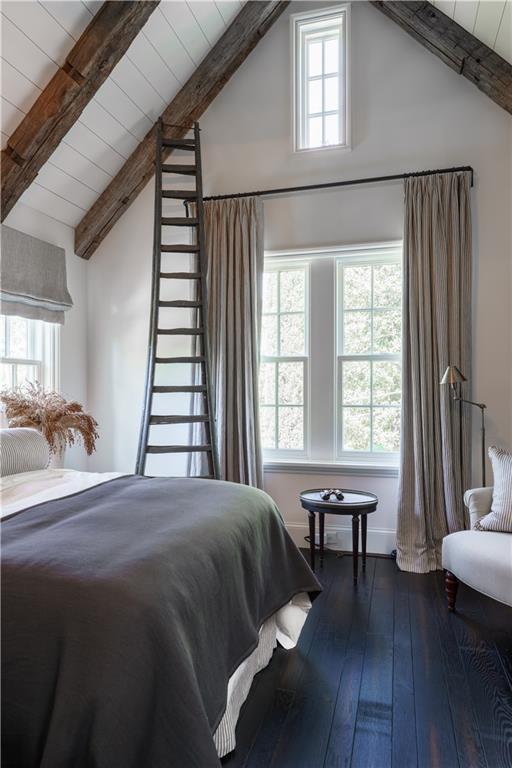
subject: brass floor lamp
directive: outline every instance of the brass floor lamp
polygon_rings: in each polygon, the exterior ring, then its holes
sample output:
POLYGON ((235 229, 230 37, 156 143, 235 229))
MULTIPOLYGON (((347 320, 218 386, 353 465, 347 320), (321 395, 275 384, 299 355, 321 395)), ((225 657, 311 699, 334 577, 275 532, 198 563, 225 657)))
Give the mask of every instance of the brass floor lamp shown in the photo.
POLYGON ((453 401, 466 403, 480 408, 481 414, 481 454, 482 476, 482 486, 486 487, 485 450, 485 414, 486 404, 472 401, 461 397, 458 393, 460 390, 460 384, 467 380, 460 370, 456 366, 450 365, 447 368, 440 382, 443 385, 449 384, 452 394, 453 401))

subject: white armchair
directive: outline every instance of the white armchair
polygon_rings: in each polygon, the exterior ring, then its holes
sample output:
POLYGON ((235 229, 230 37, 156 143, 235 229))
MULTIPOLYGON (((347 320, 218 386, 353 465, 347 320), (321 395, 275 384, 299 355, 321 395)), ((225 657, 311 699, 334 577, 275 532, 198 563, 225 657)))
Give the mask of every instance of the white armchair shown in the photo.
MULTIPOLYGON (((512 534, 488 531, 468 530, 454 533, 444 537, 442 551, 442 564, 446 572, 445 584, 449 610, 454 611, 459 581, 492 598, 508 605, 512 606, 512 534)), ((489 513, 492 504, 493 490, 492 486, 468 490, 464 496, 464 501, 469 510, 471 525, 471 529, 479 518, 489 513)))

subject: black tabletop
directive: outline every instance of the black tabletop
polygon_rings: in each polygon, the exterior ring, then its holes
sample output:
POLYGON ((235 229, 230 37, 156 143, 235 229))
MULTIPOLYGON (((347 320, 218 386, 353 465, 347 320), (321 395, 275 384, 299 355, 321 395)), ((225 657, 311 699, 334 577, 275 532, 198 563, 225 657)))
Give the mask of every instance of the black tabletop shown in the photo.
POLYGON ((310 510, 327 511, 330 513, 341 514, 353 513, 355 511, 362 513, 374 511, 378 502, 378 497, 370 492, 345 489, 341 489, 344 497, 341 501, 333 496, 327 501, 320 498, 324 488, 304 490, 300 494, 300 500, 303 507, 310 510))

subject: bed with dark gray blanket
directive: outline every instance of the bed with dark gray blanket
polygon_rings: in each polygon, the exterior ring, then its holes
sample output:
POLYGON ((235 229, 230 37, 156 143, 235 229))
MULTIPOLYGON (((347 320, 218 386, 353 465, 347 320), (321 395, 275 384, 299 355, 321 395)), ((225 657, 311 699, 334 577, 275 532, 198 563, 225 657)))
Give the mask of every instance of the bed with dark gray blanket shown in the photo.
POLYGON ((261 624, 300 591, 316 595, 320 587, 306 562, 289 537, 273 501, 262 491, 231 483, 124 476, 61 499, 49 501, 13 514, 2 522, 3 768, 216 768, 221 764, 211 737, 224 712, 228 677, 256 646, 261 624))

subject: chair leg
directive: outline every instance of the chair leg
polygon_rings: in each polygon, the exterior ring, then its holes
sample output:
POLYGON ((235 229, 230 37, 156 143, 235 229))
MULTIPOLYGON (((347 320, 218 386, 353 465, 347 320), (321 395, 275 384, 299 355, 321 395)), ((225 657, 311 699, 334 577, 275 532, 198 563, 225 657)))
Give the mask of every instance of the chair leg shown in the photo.
POLYGON ((459 584, 459 581, 455 575, 449 571, 446 571, 445 580, 445 590, 447 598, 448 606, 449 611, 454 611, 455 607, 457 592, 459 584))

